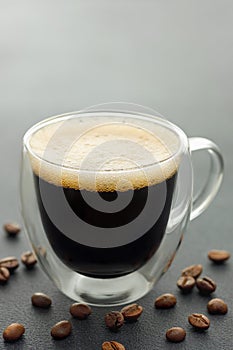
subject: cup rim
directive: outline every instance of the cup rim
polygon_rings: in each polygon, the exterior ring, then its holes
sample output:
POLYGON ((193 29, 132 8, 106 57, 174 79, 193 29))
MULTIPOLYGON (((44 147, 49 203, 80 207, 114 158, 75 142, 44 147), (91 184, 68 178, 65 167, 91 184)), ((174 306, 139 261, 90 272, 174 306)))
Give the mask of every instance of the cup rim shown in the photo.
POLYGON ((166 158, 149 164, 143 165, 141 169, 147 169, 156 165, 161 164, 165 164, 173 158, 174 160, 178 158, 181 154, 186 152, 188 149, 188 139, 184 131, 179 127, 175 124, 166 119, 159 116, 153 114, 130 111, 105 109, 101 110, 98 109, 94 110, 90 110, 86 109, 88 110, 83 110, 64 113, 56 115, 46 118, 30 127, 25 133, 23 137, 23 146, 32 157, 43 163, 68 170, 75 171, 92 173, 105 173, 103 174, 114 172, 115 174, 125 172, 123 173, 129 172, 138 171, 138 168, 129 168, 109 170, 90 169, 86 169, 69 166, 63 164, 59 164, 44 158, 35 153, 29 143, 32 136, 35 132, 48 125, 57 123, 59 121, 71 119, 71 118, 82 117, 86 115, 101 116, 105 114, 111 114, 134 117, 134 118, 148 120, 165 127, 171 131, 176 134, 179 139, 179 146, 177 150, 166 158))

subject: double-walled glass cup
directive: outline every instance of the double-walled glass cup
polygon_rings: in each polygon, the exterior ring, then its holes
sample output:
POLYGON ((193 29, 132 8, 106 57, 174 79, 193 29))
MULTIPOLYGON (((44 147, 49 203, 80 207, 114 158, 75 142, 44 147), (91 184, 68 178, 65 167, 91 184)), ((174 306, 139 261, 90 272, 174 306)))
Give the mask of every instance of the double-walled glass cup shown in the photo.
POLYGON ((210 140, 203 138, 188 138, 181 129, 163 118, 142 112, 97 109, 83 111, 52 117, 37 124, 27 131, 23 140, 23 150, 21 172, 21 208, 26 231, 35 253, 43 269, 60 290, 72 299, 94 305, 118 305, 131 302, 145 295, 170 265, 179 246, 188 223, 203 212, 214 198, 222 181, 223 161, 218 147, 210 140), (193 187, 192 153, 198 150, 208 151, 212 163, 204 188, 194 197, 193 187))

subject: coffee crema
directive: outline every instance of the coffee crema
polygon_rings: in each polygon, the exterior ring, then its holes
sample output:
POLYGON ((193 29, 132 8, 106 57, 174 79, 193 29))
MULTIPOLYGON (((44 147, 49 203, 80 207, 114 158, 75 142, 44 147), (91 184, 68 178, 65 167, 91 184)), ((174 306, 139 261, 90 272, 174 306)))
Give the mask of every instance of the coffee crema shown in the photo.
POLYGON ((149 121, 144 121, 131 117, 127 117, 115 119, 110 115, 104 117, 78 117, 53 121, 35 131, 28 142, 28 147, 34 175, 34 180, 41 219, 48 239, 55 253, 67 266, 80 273, 88 276, 100 278, 117 277, 130 273, 141 267, 152 257, 159 247, 167 227, 179 163, 179 139, 172 130, 149 121))
POLYGON ((98 118, 92 117, 90 121, 83 118, 73 118, 55 122, 39 129, 32 137, 29 144, 32 155, 31 159, 34 172, 45 180, 55 185, 77 189, 84 189, 92 191, 124 191, 132 188, 137 189, 159 183, 170 177, 176 172, 178 159, 172 157, 179 145, 176 135, 170 130, 146 121, 125 119, 120 122, 112 122, 110 118, 98 118), (95 172, 95 183, 91 182, 91 172, 95 172), (81 176, 80 171, 85 171, 85 175, 81 176))

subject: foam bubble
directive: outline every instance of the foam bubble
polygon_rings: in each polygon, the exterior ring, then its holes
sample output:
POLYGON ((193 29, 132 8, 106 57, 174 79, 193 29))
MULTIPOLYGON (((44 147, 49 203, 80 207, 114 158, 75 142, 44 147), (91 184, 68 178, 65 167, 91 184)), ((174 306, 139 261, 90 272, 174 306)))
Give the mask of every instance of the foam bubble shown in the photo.
POLYGON ((122 119, 118 121, 109 116, 109 118, 83 118, 79 117, 56 121, 43 126, 32 134, 28 142, 30 158, 34 173, 46 181, 55 185, 70 188, 94 191, 125 191, 131 188, 137 189, 159 183, 171 177, 177 170, 179 160, 174 155, 179 147, 178 137, 169 129, 151 122, 130 118, 122 119))

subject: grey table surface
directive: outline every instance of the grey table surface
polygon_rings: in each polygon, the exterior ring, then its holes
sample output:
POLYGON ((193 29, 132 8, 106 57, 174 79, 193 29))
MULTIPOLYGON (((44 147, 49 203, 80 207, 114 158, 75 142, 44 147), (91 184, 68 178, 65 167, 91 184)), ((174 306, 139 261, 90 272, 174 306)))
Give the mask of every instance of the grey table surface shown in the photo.
MULTIPOLYGON (((69 316, 68 309, 71 301, 57 290, 38 266, 30 273, 21 266, 6 286, 0 286, 0 333, 10 322, 22 322, 26 327, 26 332, 21 340, 13 344, 6 344, 0 338, 0 349, 83 349, 100 349, 102 341, 114 338, 123 343, 128 350, 181 349, 233 349, 232 329, 233 303, 232 260, 223 266, 213 266, 205 256, 210 248, 225 248, 233 253, 232 226, 232 184, 233 162, 232 158, 233 106, 232 98, 233 84, 233 2, 229 0, 173 0, 142 1, 136 0, 94 0, 6 1, 0 0, 0 157, 1 161, 0 182, 0 224, 12 220, 22 222, 19 211, 19 166, 22 135, 34 123, 48 116, 79 109, 92 105, 112 101, 132 102, 154 108, 178 125, 190 136, 205 136, 215 141, 221 148, 225 161, 225 176, 220 192, 209 209, 189 226, 185 238, 172 266, 149 295, 139 301, 146 308, 139 322, 123 328, 117 335, 112 335, 104 326, 103 319, 106 309, 95 308, 92 316, 85 322, 72 320, 74 331, 70 337, 60 342, 50 339, 50 328, 54 323, 69 316), (215 295, 224 299, 229 304, 229 313, 223 317, 211 316, 211 328, 206 333, 199 333, 192 330, 187 321, 187 315, 192 312, 206 312, 207 299, 199 296, 195 290, 190 296, 182 296, 177 289, 176 280, 182 268, 192 263, 203 263, 206 274, 211 276, 219 283, 215 295), (166 312, 156 311, 153 307, 154 298, 164 292, 173 292, 178 298, 177 308, 166 312), (53 298, 53 308, 43 312, 33 309, 30 303, 31 294, 36 291, 47 292, 53 298), (183 326, 187 331, 187 339, 179 345, 168 343, 165 339, 165 330, 174 325, 183 326)), ((7 238, 2 229, 0 233, 0 256, 15 255, 19 257, 22 251, 30 247, 23 232, 15 240, 7 238)), ((195 161, 195 173, 199 182, 205 160, 195 161)))

